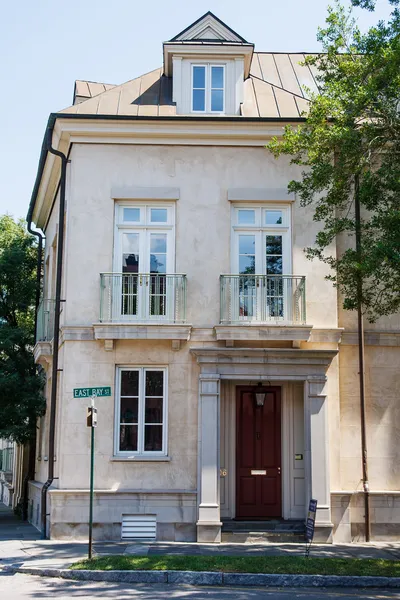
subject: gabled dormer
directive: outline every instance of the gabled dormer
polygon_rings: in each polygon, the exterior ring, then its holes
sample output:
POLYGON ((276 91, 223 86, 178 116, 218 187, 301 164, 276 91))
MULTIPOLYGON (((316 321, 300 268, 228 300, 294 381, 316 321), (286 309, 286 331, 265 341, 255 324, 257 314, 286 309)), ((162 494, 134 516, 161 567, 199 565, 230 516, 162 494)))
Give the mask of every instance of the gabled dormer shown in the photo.
POLYGON ((172 77, 173 100, 176 104, 177 114, 210 115, 233 115, 240 114, 240 106, 243 101, 244 81, 249 75, 254 47, 209 11, 203 16, 163 45, 164 55, 164 74, 168 77, 172 77))

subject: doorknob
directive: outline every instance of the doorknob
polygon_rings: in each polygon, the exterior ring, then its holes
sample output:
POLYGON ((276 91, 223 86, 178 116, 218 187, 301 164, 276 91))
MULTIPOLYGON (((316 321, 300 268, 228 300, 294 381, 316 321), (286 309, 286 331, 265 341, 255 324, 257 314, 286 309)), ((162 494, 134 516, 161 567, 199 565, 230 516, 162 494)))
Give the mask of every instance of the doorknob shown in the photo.
POLYGON ((278 467, 277 471, 278 469, 278 475, 282 474, 281 473, 281 467, 278 467))

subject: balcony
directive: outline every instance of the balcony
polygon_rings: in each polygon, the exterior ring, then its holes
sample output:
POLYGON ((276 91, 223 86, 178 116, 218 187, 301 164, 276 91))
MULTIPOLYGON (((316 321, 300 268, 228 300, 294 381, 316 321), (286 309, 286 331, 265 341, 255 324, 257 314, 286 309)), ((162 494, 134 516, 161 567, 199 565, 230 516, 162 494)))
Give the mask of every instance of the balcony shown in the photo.
POLYGON ((37 316, 37 321, 36 342, 52 341, 54 332, 54 320, 55 304, 55 300, 49 299, 41 299, 38 309, 37 316))
POLYGON ((99 324, 95 324, 95 338, 107 340, 120 339, 164 339, 185 340, 189 339, 190 326, 186 325, 186 275, 180 274, 116 273, 101 273, 100 278, 100 315, 99 324))
POLYGON ((232 341, 236 339, 257 340, 308 340, 311 328, 306 322, 305 277, 286 275, 259 275, 220 275, 221 313, 220 325, 216 327, 217 339, 221 340, 232 341))
POLYGON ((37 319, 36 342, 34 353, 35 362, 45 367, 50 364, 52 357, 52 342, 54 334, 54 325, 55 303, 55 299, 46 299, 42 298, 38 306, 37 319))

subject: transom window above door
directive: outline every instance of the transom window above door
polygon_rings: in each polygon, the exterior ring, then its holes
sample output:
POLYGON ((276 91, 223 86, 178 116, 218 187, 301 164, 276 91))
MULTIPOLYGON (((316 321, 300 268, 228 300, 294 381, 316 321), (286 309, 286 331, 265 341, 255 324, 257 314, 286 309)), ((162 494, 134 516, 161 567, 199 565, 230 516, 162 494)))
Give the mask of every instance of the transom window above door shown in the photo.
POLYGON ((224 113, 225 109, 225 66, 213 64, 192 64, 192 100, 191 102, 192 112, 209 113, 224 113))

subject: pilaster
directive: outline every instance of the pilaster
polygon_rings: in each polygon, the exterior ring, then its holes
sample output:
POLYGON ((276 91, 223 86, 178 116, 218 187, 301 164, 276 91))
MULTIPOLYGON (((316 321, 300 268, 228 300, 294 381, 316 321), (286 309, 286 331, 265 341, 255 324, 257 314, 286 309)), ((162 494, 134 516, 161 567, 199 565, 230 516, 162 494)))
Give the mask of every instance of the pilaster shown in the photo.
POLYGON ((220 502, 219 493, 219 469, 220 451, 219 447, 220 439, 220 374, 200 374, 199 379, 199 509, 197 527, 197 542, 221 542, 220 502))

